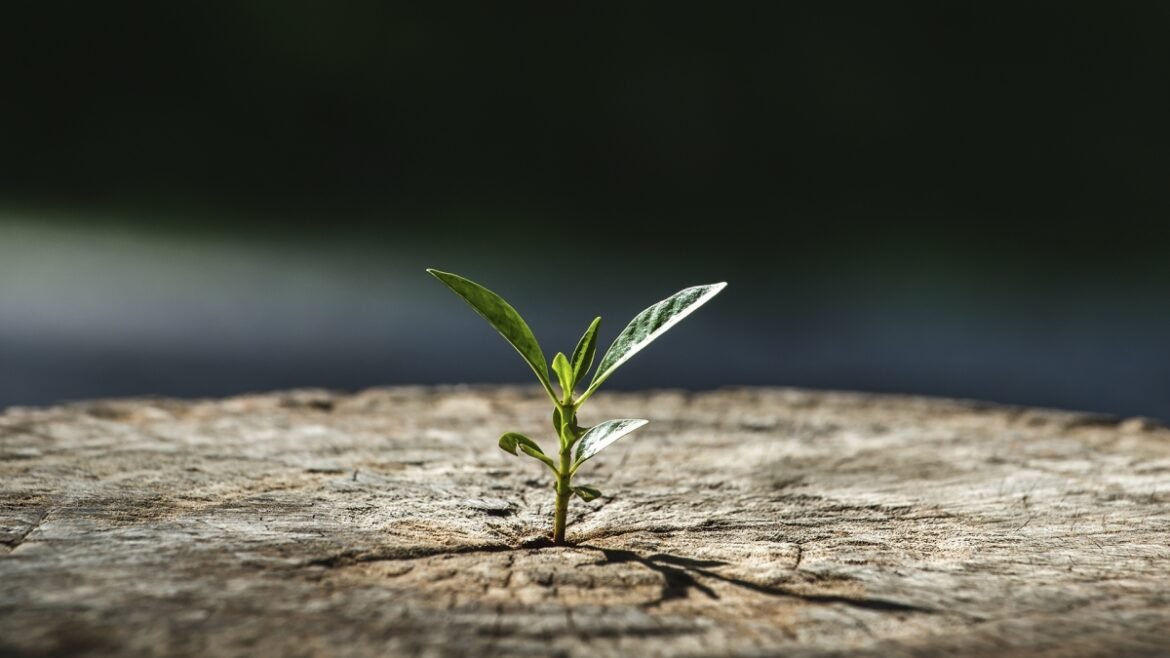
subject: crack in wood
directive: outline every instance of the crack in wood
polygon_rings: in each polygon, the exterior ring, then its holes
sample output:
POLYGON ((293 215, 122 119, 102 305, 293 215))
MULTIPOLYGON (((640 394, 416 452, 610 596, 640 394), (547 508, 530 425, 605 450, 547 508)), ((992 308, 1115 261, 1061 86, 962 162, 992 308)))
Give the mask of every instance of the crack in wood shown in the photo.
POLYGON ((487 544, 485 545, 468 545, 451 548, 433 547, 412 547, 400 550, 377 552, 346 551, 332 555, 312 559, 302 563, 302 566, 313 567, 338 568, 358 564, 385 561, 399 561, 416 560, 445 555, 457 555, 473 553, 492 553, 519 550, 515 547, 502 544, 487 544))

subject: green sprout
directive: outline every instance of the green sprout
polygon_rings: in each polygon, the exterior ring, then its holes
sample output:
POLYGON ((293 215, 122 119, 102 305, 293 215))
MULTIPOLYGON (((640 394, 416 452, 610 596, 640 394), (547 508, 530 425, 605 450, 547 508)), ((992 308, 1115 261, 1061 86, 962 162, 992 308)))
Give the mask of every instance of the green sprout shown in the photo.
POLYGON ((511 344, 532 369, 554 405, 552 424, 559 438, 560 447, 557 461, 549 457, 535 441, 517 432, 506 432, 499 440, 499 447, 513 455, 523 453, 544 463, 554 473, 556 498, 552 543, 563 546, 569 501, 574 494, 587 503, 601 496, 601 492, 590 486, 572 486, 572 479, 582 464, 619 439, 649 422, 641 419, 621 419, 607 420, 588 428, 578 425, 577 411, 616 370, 638 352, 721 291, 727 283, 717 283, 686 288, 642 311, 620 333, 603 356, 589 384, 579 396, 575 393, 593 364, 597 345, 597 333, 601 318, 597 317, 589 325, 570 356, 557 352, 551 365, 561 392, 558 396, 551 383, 548 363, 532 331, 516 310, 497 294, 478 284, 454 274, 428 268, 428 271, 464 300, 511 344))

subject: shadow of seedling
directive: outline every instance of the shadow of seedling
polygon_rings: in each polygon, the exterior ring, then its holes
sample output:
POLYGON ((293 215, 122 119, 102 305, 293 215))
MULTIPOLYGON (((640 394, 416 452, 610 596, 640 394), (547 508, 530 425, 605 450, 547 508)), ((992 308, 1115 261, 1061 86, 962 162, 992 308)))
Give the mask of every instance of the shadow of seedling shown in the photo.
POLYGON ((697 590, 711 599, 719 599, 718 594, 709 587, 701 583, 687 571, 687 567, 696 570, 702 567, 713 567, 725 565, 725 562, 713 560, 698 560, 666 554, 659 554, 643 557, 632 551, 615 549, 604 549, 587 546, 579 547, 600 551, 606 559, 598 564, 637 563, 663 575, 663 584, 658 598, 643 604, 643 607, 654 607, 670 600, 687 598, 691 590, 697 590))
POLYGON ((782 587, 760 584, 715 573, 710 568, 728 565, 724 560, 700 560, 662 553, 646 556, 642 556, 632 551, 582 545, 578 548, 600 551, 606 559, 596 564, 636 563, 663 575, 663 582, 658 598, 642 604, 642 607, 656 607, 668 601, 687 598, 692 590, 698 591, 710 599, 719 600, 719 596, 712 588, 699 581, 697 577, 714 580, 771 597, 788 598, 821 605, 838 604, 872 611, 932 614, 934 610, 920 606, 877 598, 856 598, 838 595, 802 593, 782 587))

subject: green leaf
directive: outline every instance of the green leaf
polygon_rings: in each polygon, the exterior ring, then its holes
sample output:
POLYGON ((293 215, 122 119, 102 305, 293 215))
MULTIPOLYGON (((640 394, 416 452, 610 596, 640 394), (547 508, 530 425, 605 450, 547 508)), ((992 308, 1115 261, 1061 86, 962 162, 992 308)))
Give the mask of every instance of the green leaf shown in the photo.
POLYGON ((496 293, 461 276, 432 269, 426 270, 449 287, 452 291, 463 299, 516 349, 532 369, 550 396, 555 399, 548 377, 548 365, 539 344, 531 330, 516 310, 496 293))
POLYGON ((523 435, 513 432, 509 432, 502 435, 498 442, 499 447, 503 450, 513 455, 518 455, 517 448, 520 439, 527 439, 523 435))
POLYGON ((587 398, 621 365, 692 312, 718 294, 727 284, 722 282, 687 288, 643 310, 628 324, 613 342, 602 359, 589 387, 581 397, 580 402, 587 398))
POLYGON ((576 446, 575 455, 574 469, 584 462, 592 457, 608 446, 624 436, 629 434, 647 423, 647 420, 639 419, 616 419, 603 422, 591 428, 581 437, 576 446))
POLYGON ((501 436, 498 443, 500 448, 509 453, 514 455, 518 455, 517 450, 518 449, 526 454, 543 462, 555 471, 557 470, 553 462, 534 441, 523 435, 515 432, 507 432, 501 436))
POLYGON ((573 493, 580 497, 584 502, 589 502, 603 495, 598 489, 590 486, 577 486, 572 488, 573 493))
POLYGON ((588 327, 576 346, 570 359, 574 375, 573 387, 580 383, 592 365, 595 357, 597 341, 597 333, 602 317, 596 317, 588 327))
POLYGON ((554 357, 552 364, 552 369, 556 374, 563 393, 563 398, 566 402, 571 399, 574 383, 574 378, 573 369, 564 353, 558 352, 554 357))
POLYGON ((572 443, 581 435, 582 429, 575 421, 575 416, 567 422, 563 422, 561 408, 554 408, 552 420, 553 426, 561 440, 562 446, 572 443))

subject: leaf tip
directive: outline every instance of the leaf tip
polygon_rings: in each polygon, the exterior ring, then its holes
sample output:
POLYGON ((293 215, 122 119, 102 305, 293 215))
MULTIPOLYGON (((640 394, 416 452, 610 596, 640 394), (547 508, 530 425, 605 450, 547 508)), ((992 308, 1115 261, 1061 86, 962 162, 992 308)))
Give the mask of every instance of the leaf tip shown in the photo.
POLYGON ((501 436, 498 442, 499 447, 503 450, 513 455, 518 455, 517 448, 518 443, 515 434, 511 432, 508 432, 501 436))
POLYGON ((628 426, 628 433, 631 433, 636 430, 648 424, 650 421, 646 419, 629 419, 634 422, 631 422, 628 426))

